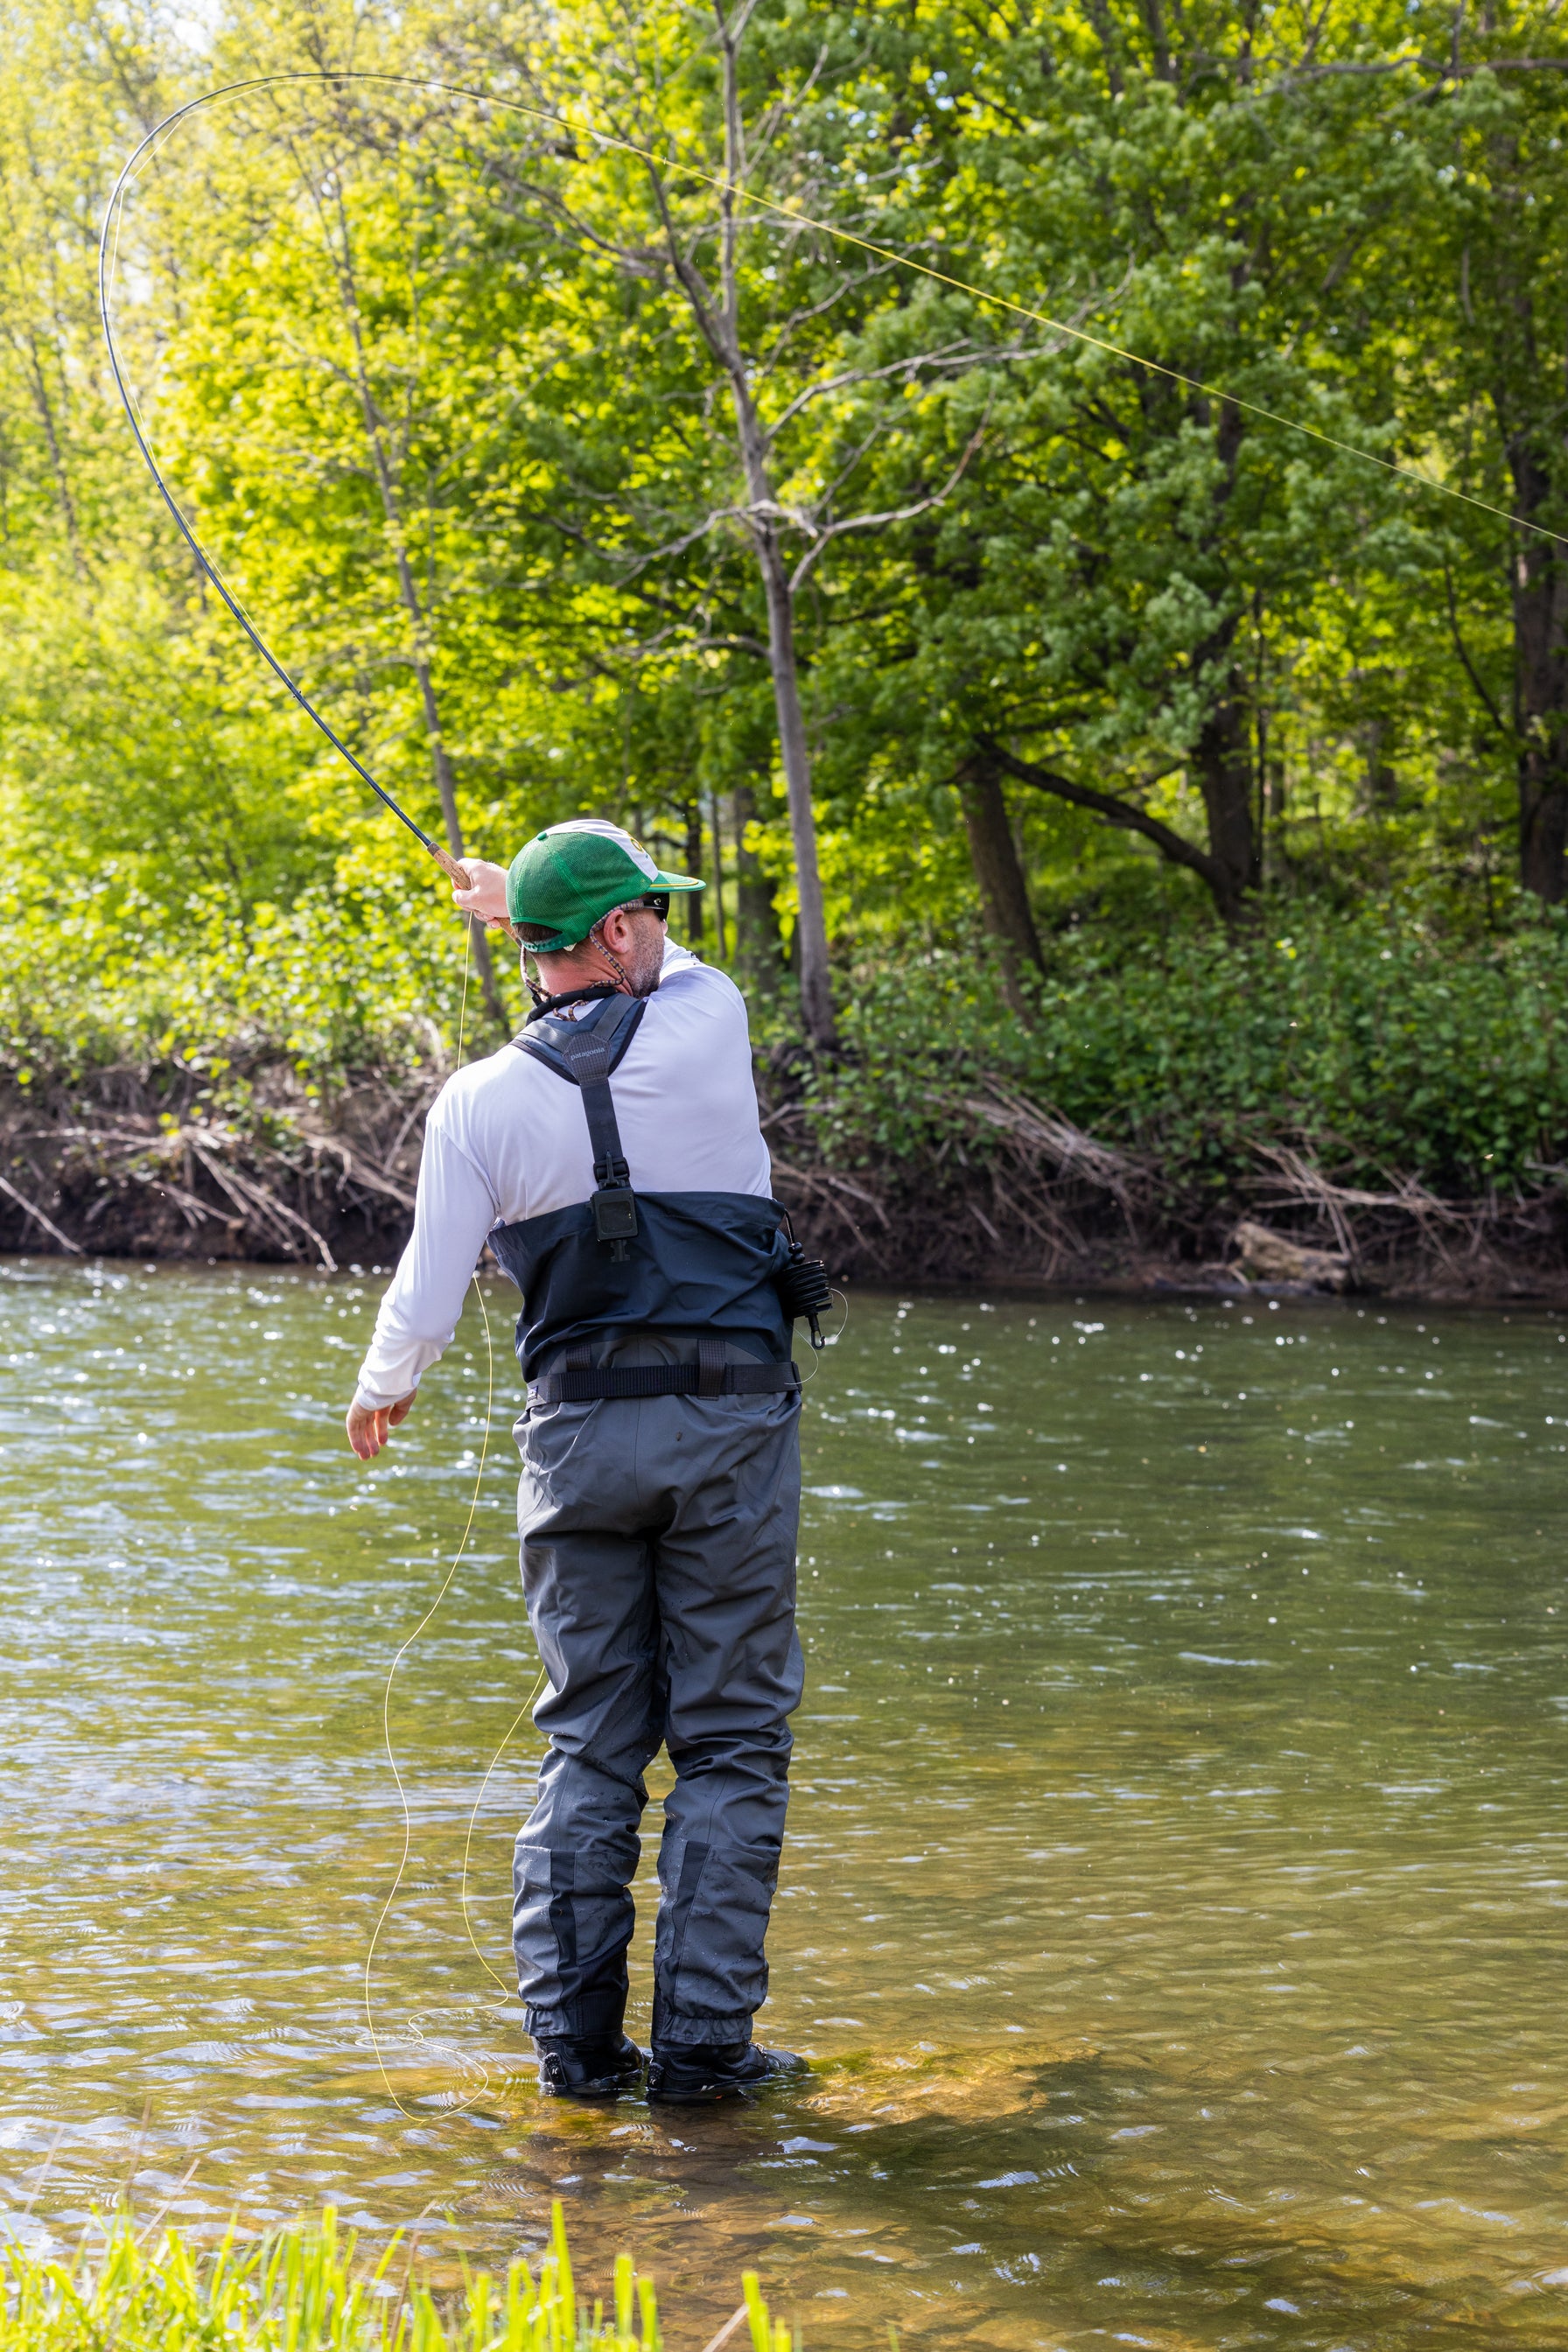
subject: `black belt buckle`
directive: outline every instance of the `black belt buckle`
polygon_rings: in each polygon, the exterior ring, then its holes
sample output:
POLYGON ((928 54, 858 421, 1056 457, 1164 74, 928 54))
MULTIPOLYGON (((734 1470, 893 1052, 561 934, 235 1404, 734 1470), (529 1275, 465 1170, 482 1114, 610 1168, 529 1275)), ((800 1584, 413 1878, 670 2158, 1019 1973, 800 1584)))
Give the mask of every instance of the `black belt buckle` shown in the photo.
POLYGON ((609 1244, 613 1259, 625 1260, 626 1254, 626 1243, 637 1235, 638 1229, 635 1195, 629 1185, 601 1186, 592 1196, 595 1236, 600 1242, 609 1244))

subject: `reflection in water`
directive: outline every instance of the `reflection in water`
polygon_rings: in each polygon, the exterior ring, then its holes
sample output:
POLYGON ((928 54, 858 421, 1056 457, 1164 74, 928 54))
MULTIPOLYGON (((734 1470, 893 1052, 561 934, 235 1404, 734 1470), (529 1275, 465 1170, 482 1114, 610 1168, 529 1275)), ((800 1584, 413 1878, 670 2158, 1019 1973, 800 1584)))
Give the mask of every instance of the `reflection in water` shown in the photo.
MULTIPOLYGON (((59 2237, 122 2187, 199 2226, 335 2201, 367 2231, 421 2217, 426 2243, 500 2260, 537 2246, 560 2193, 591 2284, 620 2243, 653 2272, 679 2342, 728 2312, 742 2263, 816 2346, 881 2346, 889 2317, 909 2339, 1009 2347, 1568 2346, 1568 2015, 1561 1996, 1568 1679, 1555 1512, 1568 1421, 1568 1339, 1556 1318, 1308 1306, 860 1299, 809 1401, 802 1583, 809 1670, 765 2032, 816 2057, 810 2083, 754 2109, 658 2122, 640 2104, 589 2114, 539 2104, 515 2011, 474 1958, 458 1902, 463 1841, 482 1773, 536 1670, 515 1582, 506 1360, 474 1547, 398 1685, 394 1724, 414 1812, 413 1860, 377 1962, 376 2021, 399 2116, 366 2033, 360 1970, 402 1837, 378 1727, 387 1661, 437 1586, 471 1491, 485 1398, 484 1343, 474 1316, 389 1457, 366 1473, 342 1447, 338 1419, 381 1285, 260 1270, 81 1269, 12 1259, 0 1271, 6 1875, 0 2001, 0 2189, 14 2228, 59 2237)), ((503 1975, 510 1846, 534 1753, 528 1725, 490 1780, 475 1838, 475 1933, 503 1975)))

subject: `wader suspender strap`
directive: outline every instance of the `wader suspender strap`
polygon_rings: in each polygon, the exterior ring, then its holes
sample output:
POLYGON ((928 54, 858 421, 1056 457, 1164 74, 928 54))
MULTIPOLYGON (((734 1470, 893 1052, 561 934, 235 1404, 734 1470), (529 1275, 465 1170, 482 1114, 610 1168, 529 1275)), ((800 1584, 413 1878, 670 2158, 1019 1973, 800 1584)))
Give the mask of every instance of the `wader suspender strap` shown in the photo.
POLYGON ((595 1236, 609 1246, 613 1259, 625 1261, 627 1243, 638 1231, 636 1202, 619 1135, 609 1079, 645 1010, 646 1001, 623 994, 607 997, 601 1010, 577 1024, 552 1022, 549 1037, 526 1031, 512 1043, 574 1082, 581 1093, 594 1155, 595 1192, 592 1198, 595 1236))

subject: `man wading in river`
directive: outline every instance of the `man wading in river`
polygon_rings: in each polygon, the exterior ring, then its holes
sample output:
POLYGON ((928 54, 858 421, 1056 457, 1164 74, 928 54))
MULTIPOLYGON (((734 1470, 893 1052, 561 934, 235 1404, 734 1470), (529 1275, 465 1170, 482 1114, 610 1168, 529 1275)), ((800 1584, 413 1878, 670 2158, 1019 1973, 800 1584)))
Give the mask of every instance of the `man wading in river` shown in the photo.
POLYGON ((490 919, 510 913, 539 970, 535 1008, 518 1040, 448 1079, 426 1120, 413 1236, 383 1301, 346 1424, 353 1452, 369 1461, 410 1410, 419 1379, 450 1342, 485 1242, 523 1294, 516 1342, 530 1396, 518 1427, 522 1583, 549 1688, 535 1715, 548 1739, 534 1808, 515 1846, 514 1941, 521 1987, 547 2095, 605 2100, 637 2084, 644 2056, 622 2032, 646 1766, 665 1743, 678 1776, 664 1808, 648 2097, 671 2104, 708 2104, 799 2069, 802 2061, 753 2045, 751 2022, 767 1990, 764 1941, 784 1825, 790 1715, 801 1697, 804 1667, 795 1625, 799 1395, 780 1282, 789 1264, 755 1102, 745 1004, 728 978, 666 941, 668 894, 705 886, 660 870, 619 827, 584 820, 547 828, 502 870, 473 861, 459 906, 490 919))

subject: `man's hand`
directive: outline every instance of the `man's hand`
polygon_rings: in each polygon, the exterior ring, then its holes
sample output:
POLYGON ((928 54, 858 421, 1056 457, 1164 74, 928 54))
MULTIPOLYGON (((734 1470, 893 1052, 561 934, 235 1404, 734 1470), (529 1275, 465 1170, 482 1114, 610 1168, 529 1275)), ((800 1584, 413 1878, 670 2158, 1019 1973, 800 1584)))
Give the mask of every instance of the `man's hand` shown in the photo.
POLYGON ((373 1409, 352 1403, 347 1413, 345 1423, 350 1446, 357 1457, 364 1461, 374 1459, 387 1443, 389 1432, 405 1420, 415 1401, 416 1392, 410 1392, 391 1406, 373 1409))
POLYGON ((452 887, 455 903, 462 910, 492 924, 504 921, 507 917, 506 868, 484 859, 468 858, 462 861, 468 878, 469 887, 462 888, 454 879, 452 887))

